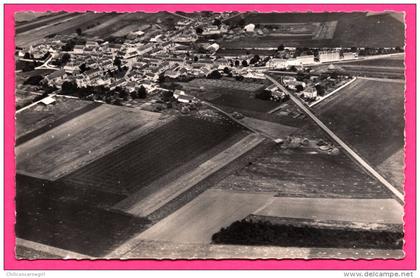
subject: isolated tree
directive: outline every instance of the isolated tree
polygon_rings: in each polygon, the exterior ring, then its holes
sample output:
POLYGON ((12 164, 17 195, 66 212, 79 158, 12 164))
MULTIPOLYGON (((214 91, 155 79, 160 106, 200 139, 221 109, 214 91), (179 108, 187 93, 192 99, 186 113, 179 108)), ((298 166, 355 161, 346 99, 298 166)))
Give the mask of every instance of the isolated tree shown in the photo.
POLYGON ((248 65, 248 62, 245 60, 242 61, 242 66, 245 67, 249 66, 248 65))
POLYGON ((235 60, 234 65, 235 63, 235 67, 239 67, 240 63, 239 60, 235 60))
POLYGON ((194 56, 193 60, 195 61, 193 62, 198 62, 199 59, 198 56, 194 56))
POLYGON ((82 33, 82 29, 81 28, 77 28, 76 31, 76 33, 80 36, 82 33))

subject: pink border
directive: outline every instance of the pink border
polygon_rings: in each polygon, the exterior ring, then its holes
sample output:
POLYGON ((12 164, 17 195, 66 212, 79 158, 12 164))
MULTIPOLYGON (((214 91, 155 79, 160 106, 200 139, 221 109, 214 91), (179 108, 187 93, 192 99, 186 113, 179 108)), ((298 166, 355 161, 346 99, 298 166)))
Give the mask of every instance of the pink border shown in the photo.
POLYGON ((13 270, 92 269, 104 270, 129 269, 309 269, 333 269, 362 270, 373 269, 390 270, 397 269, 412 270, 416 269, 415 198, 416 194, 415 181, 415 161, 416 102, 415 98, 416 78, 416 51, 416 4, 393 4, 389 5, 373 4, 353 4, 285 5, 229 4, 225 5, 215 4, 156 4, 150 5, 134 4, 58 4, 54 5, 36 4, 4 4, 4 31, 5 67, 4 74, 5 86, 4 107, 5 147, 4 152, 5 156, 4 171, 5 178, 4 197, 5 214, 4 241, 4 270, 13 270), (14 259, 14 247, 15 243, 14 230, 15 212, 14 197, 14 177, 15 173, 14 148, 14 136, 15 132, 14 121, 15 104, 14 93, 14 21, 13 16, 16 11, 68 11, 77 12, 92 10, 104 12, 117 11, 123 12, 136 11, 156 12, 162 10, 191 12, 200 10, 223 11, 235 10, 240 11, 258 10, 262 12, 279 11, 310 11, 314 12, 331 11, 379 11, 390 10, 406 12, 406 77, 407 81, 406 90, 406 108, 405 187, 406 198, 405 215, 405 247, 406 257, 401 260, 255 260, 165 260, 161 261, 155 260, 108 261, 38 260, 34 261, 18 260, 14 259))

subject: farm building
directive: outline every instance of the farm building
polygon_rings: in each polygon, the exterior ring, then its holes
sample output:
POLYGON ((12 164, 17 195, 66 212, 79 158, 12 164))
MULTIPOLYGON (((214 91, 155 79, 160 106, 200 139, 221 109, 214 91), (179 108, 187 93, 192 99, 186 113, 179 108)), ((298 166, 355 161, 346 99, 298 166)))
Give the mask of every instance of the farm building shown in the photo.
POLYGON ((39 103, 42 105, 48 106, 49 105, 54 104, 56 103, 56 99, 53 97, 50 96, 46 97, 42 99, 41 99, 39 103))
POLYGON ((283 59, 273 58, 267 64, 268 67, 272 69, 283 69, 287 67, 287 59, 283 59))
POLYGON ((255 28, 255 24, 251 24, 253 23, 249 24, 244 27, 244 31, 247 32, 254 32, 255 28))
POLYGON ((303 92, 303 96, 307 99, 311 99, 312 100, 316 99, 317 95, 317 91, 316 88, 309 86, 305 88, 303 92))
POLYGON ((340 55, 339 51, 321 51, 319 55, 320 59, 320 62, 323 62, 336 61, 340 59, 340 55))

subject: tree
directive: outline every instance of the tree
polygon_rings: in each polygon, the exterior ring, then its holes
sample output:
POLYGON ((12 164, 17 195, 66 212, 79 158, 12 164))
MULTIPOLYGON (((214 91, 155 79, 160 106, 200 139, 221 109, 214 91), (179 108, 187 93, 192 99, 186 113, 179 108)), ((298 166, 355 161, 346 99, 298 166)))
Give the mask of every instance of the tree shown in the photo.
POLYGON ((23 84, 28 85, 39 85, 42 80, 44 79, 43 76, 37 75, 33 76, 31 76, 26 80, 25 80, 23 84))
POLYGON ((173 91, 168 91, 166 90, 162 92, 161 95, 162 100, 166 102, 172 100, 173 96, 173 91))
POLYGON ((278 51, 284 51, 285 48, 283 44, 282 44, 278 46, 278 51))
POLYGON ((207 77, 209 79, 220 79, 222 77, 221 73, 217 70, 215 70, 211 72, 207 77))
POLYGON ((81 73, 86 72, 84 71, 88 70, 88 68, 85 63, 84 63, 80 65, 79 68, 81 73))
POLYGON ((66 53, 64 53, 61 58, 60 60, 60 64, 61 66, 65 66, 70 60, 71 58, 70 54, 66 53))
POLYGON ((219 30, 220 28, 220 27, 222 24, 221 20, 217 18, 213 21, 212 25, 218 26, 219 30))
POLYGON ((250 60, 250 64, 254 64, 258 62, 260 60, 260 56, 258 55, 254 55, 254 57, 250 60))
POLYGON ((122 63, 121 59, 119 57, 115 57, 113 64, 118 67, 119 71, 121 71, 121 67, 122 63))
POLYGON ((137 93, 137 97, 143 99, 147 97, 147 92, 144 86, 142 85, 141 85, 137 93))
POLYGON ((231 72, 229 68, 227 67, 226 66, 223 70, 223 71, 225 74, 229 74, 231 72))
POLYGON ((243 18, 238 22, 238 26, 242 28, 245 27, 246 23, 244 19, 243 18))
POLYGON ((195 29, 196 33, 196 34, 201 35, 203 33, 203 29, 200 27, 198 27, 195 29))
POLYGON ((300 84, 299 84, 295 86, 297 92, 300 92, 304 90, 303 86, 300 84))
POLYGON ((323 96, 325 94, 325 90, 323 86, 319 84, 315 86, 316 90, 317 90, 317 94, 321 96, 323 96))
POLYGON ((245 60, 242 61, 242 66, 245 67, 249 66, 248 65, 248 62, 245 60))
POLYGON ((81 28, 77 28, 76 31, 76 33, 80 36, 82 33, 82 29, 81 28))
POLYGON ((240 63, 239 60, 235 60, 234 65, 236 66, 234 67, 239 67, 240 63))
POLYGON ((63 82, 61 90, 62 90, 62 93, 67 94, 73 94, 77 92, 78 87, 76 83, 74 82, 66 81, 64 82, 63 82))
POLYGON ((26 59, 31 59, 32 58, 30 53, 27 52, 25 53, 23 58, 26 59))
POLYGON ((257 99, 266 100, 270 100, 270 99, 272 96, 271 92, 268 90, 264 90, 262 91, 257 93, 255 96, 257 99))
POLYGON ((193 62, 198 62, 199 59, 198 56, 194 56, 193 60, 195 61, 193 62))

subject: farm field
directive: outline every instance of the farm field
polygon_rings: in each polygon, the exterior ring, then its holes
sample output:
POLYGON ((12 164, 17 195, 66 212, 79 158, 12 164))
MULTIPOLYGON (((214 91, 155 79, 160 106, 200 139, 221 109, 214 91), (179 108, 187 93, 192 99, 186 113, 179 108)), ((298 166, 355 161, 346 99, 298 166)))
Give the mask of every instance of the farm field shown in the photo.
POLYGON ((103 17, 110 16, 104 13, 95 13, 87 12, 89 13, 79 14, 72 17, 68 18, 64 21, 41 26, 39 30, 33 30, 33 29, 17 34, 15 38, 15 42, 17 46, 22 47, 26 47, 32 44, 34 44, 40 41, 45 37, 54 34, 64 34, 75 33, 75 30, 80 27, 80 28, 84 29, 84 27, 93 21, 99 22, 103 17))
POLYGON ((297 129, 295 128, 290 126, 284 125, 278 123, 267 121, 257 119, 248 117, 246 117, 240 120, 240 121, 244 123, 255 130, 262 132, 274 138, 279 138, 281 139, 287 136, 297 129))
POLYGON ((404 67, 404 54, 400 55, 392 56, 386 58, 368 59, 348 62, 338 63, 340 66, 353 65, 371 66, 374 67, 376 66, 381 67, 404 67))
POLYGON ((330 155, 314 151, 307 151, 298 148, 296 149, 291 148, 285 149, 272 143, 272 146, 245 167, 237 171, 217 184, 215 188, 237 192, 259 193, 264 192, 273 192, 279 197, 325 198, 389 198, 390 194, 381 184, 366 174, 352 161, 343 153, 336 155, 330 155))
MULTIPOLYGON (((359 79, 354 82, 345 88, 339 93, 324 101, 315 107, 315 112, 321 120, 343 140, 375 167, 378 166, 394 154, 402 149, 404 145, 404 83, 400 82, 388 82, 385 80, 359 79)), ((404 166, 399 165, 399 170, 404 166)), ((396 161, 402 161, 400 158, 396 161)))
POLYGON ((108 17, 99 24, 92 28, 86 31, 86 35, 91 37, 95 36, 101 38, 106 38, 110 36, 117 36, 124 35, 123 30, 133 30, 140 29, 142 25, 153 24, 157 23, 160 19, 165 25, 169 20, 173 20, 174 24, 178 18, 178 17, 169 13, 164 12, 154 13, 149 13, 137 12, 135 13, 114 13, 108 17))
POLYGON ((128 143, 171 119, 164 119, 160 120, 160 114, 156 113, 130 109, 108 105, 102 105, 60 125, 16 147, 17 172, 53 180, 71 172, 84 165, 128 143))
MULTIPOLYGON (((195 166, 196 168, 184 173, 172 181, 166 184, 164 188, 151 194, 147 194, 142 190, 132 195, 127 199, 131 200, 136 199, 135 203, 130 202, 129 206, 127 208, 126 200, 123 201, 124 207, 119 204, 114 208, 122 209, 128 213, 140 216, 147 216, 158 210, 158 209, 198 184, 202 181, 238 158, 260 144, 264 139, 256 134, 250 134, 226 148, 204 162, 195 166)), ((156 187, 151 184, 147 187, 156 187)))
MULTIPOLYGON (((230 41, 222 41, 221 48, 234 48, 273 47, 277 48, 281 44, 297 47, 368 47, 392 47, 404 45, 404 24, 390 15, 386 14, 368 16, 367 13, 359 12, 361 13, 314 13, 303 16, 299 13, 286 13, 282 14, 270 13, 266 14, 260 13, 248 13, 243 16, 246 23, 265 23, 269 24, 278 23, 324 22, 331 21, 336 21, 338 22, 332 39, 323 39, 315 40, 311 38, 279 37, 270 36, 249 38, 230 41)), ((239 16, 232 19, 232 22, 238 22, 242 18, 239 16)))
POLYGON ((203 87, 207 89, 210 88, 222 88, 228 90, 234 90, 246 92, 251 93, 259 90, 264 87, 265 81, 255 82, 247 82, 239 81, 224 79, 194 79, 188 83, 189 86, 196 87, 203 87))
POLYGON ((274 197, 270 202, 252 214, 256 215, 287 218, 294 219, 301 219, 315 221, 325 221, 348 222, 369 224, 373 225, 386 224, 403 224, 403 207, 394 199, 346 199, 306 198, 290 198, 274 197))
MULTIPOLYGON (((51 196, 46 193, 57 191, 50 186, 48 190, 43 186, 44 182, 41 180, 34 180, 30 177, 17 177, 16 214, 16 224, 15 228, 16 236, 20 238, 92 256, 102 256, 131 237, 145 228, 148 223, 146 219, 123 214, 117 212, 96 207, 92 203, 86 202, 83 203, 72 200, 55 199, 56 195, 51 196)), ((91 196, 91 200, 105 196, 103 195, 91 196)))
POLYGON ((125 259, 146 258, 152 259, 161 258, 175 259, 180 258, 205 259, 228 259, 234 257, 240 259, 259 259, 263 258, 268 259, 277 258, 294 259, 298 258, 303 259, 308 259, 323 258, 328 259, 332 257, 341 259, 354 258, 356 251, 358 256, 365 258, 404 258, 403 250, 375 249, 357 249, 357 251, 353 249, 337 248, 303 248, 271 246, 255 246, 211 244, 172 243, 168 242, 148 241, 140 241, 133 249, 116 257, 125 259))
POLYGON ((186 243, 210 243, 212 235, 222 227, 226 226, 235 221, 245 217, 266 203, 272 196, 272 194, 254 194, 230 192, 226 192, 219 190, 208 190, 192 201, 166 218, 156 224, 136 237, 137 240, 145 240, 166 241, 186 243))
POLYGON ((72 173, 64 177, 63 181, 84 187, 93 187, 105 191, 126 194, 132 193, 146 186, 153 181, 215 146, 224 140, 235 134, 242 129, 226 125, 198 119, 190 117, 179 117, 171 121, 149 133, 134 140, 129 143, 72 173))
POLYGON ((52 14, 49 16, 43 17, 25 24, 20 24, 22 25, 17 26, 15 30, 16 34, 22 33, 31 30, 50 24, 56 22, 75 16, 78 13, 55 13, 57 14, 52 14))
POLYGON ((35 134, 38 135, 46 131, 86 112, 100 105, 101 104, 75 99, 56 97, 56 103, 52 106, 36 105, 16 114, 16 136, 17 140, 16 144, 18 145, 27 140, 33 138, 35 134))
POLYGON ((275 102, 269 101, 260 100, 249 96, 236 95, 228 94, 224 94, 221 92, 222 95, 216 98, 208 101, 218 106, 228 108, 227 112, 232 112, 237 111, 234 109, 240 109, 249 110, 257 112, 267 112, 273 109, 280 104, 275 102))

